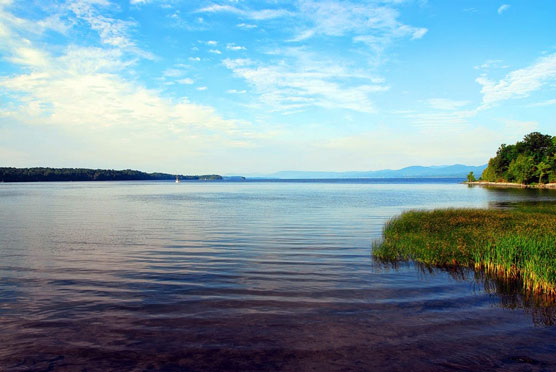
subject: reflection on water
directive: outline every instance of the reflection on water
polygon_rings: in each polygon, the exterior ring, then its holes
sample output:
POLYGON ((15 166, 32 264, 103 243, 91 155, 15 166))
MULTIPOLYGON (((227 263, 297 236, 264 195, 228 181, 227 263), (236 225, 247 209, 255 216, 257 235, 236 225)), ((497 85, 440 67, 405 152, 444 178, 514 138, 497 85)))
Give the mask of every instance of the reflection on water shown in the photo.
POLYGON ((492 203, 555 198, 553 193, 494 191, 445 182, 419 183, 336 182, 171 183, 167 182, 0 184, 0 370, 321 370, 547 370, 556 368, 555 328, 552 315, 538 315, 536 308, 552 312, 550 307, 535 307, 518 293, 506 296, 495 281, 484 287, 467 275, 437 271, 430 275, 412 265, 403 265, 394 270, 383 270, 370 256, 371 241, 379 238, 385 221, 410 208, 460 207, 485 207, 492 203))
POLYGON ((385 272, 389 270, 399 270, 402 268, 406 269, 413 266, 419 272, 423 275, 422 279, 425 280, 427 275, 435 276, 440 273, 447 274, 454 280, 475 284, 478 292, 485 292, 495 297, 496 305, 506 309, 521 311, 531 314, 532 323, 538 326, 551 326, 556 325, 556 298, 550 295, 534 293, 524 290, 524 286, 523 281, 518 278, 509 278, 491 273, 487 273, 482 270, 478 270, 462 267, 436 267, 419 263, 394 262, 390 261, 376 261, 373 266, 378 272, 385 272))
POLYGON ((556 319, 556 311, 555 300, 553 296, 538 294, 524 293, 523 288, 523 283, 521 280, 507 279, 497 276, 476 272, 475 275, 475 280, 481 284, 486 292, 495 294, 499 297, 501 306, 508 309, 516 310, 523 310, 531 314, 533 323, 537 325, 554 326, 556 319))

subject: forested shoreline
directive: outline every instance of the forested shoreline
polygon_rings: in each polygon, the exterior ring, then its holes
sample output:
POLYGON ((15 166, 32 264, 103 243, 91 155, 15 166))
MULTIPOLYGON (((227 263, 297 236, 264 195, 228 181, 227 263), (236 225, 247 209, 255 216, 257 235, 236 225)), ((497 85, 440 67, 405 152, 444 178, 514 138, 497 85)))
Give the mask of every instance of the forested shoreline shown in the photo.
POLYGON ((164 173, 148 173, 136 170, 127 169, 125 170, 101 169, 73 168, 56 168, 40 167, 26 168, 0 167, 0 182, 45 182, 68 181, 123 181, 146 180, 173 180, 177 177, 181 180, 188 180, 192 181, 199 180, 221 180, 224 178, 219 175, 180 175, 164 173))
MULTIPOLYGON (((526 185, 535 184, 556 183, 556 136, 546 135, 536 132, 532 132, 513 145, 502 144, 497 151, 496 156, 490 159, 488 163, 488 167, 484 170, 479 181, 496 182, 501 183, 505 182, 522 184, 526 185)), ((471 173, 468 177, 468 181, 476 181, 471 173)))

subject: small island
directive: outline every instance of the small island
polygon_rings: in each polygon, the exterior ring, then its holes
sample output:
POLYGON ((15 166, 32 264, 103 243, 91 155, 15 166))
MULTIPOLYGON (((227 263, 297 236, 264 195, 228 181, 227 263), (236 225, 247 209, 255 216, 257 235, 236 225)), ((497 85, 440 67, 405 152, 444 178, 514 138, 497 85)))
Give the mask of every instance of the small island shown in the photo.
MULTIPOLYGON (((466 267, 483 271, 503 279, 521 281, 524 292, 546 295, 556 298, 556 204, 548 202, 518 204, 509 209, 444 209, 429 211, 408 211, 388 222, 383 230, 383 241, 373 244, 373 256, 380 261, 392 262, 399 261, 411 261, 438 267, 466 267)), ((479 182, 475 180, 471 172, 467 184, 548 188, 556 182, 556 138, 535 132, 525 136, 524 140, 511 146, 502 145, 483 173, 479 182)))
POLYGON ((173 180, 178 179, 184 181, 214 181, 223 180, 223 177, 219 175, 185 175, 162 173, 148 173, 136 170, 127 169, 123 170, 99 169, 73 168, 47 168, 43 167, 25 168, 0 167, 0 182, 49 182, 72 181, 128 181, 151 180, 173 180))

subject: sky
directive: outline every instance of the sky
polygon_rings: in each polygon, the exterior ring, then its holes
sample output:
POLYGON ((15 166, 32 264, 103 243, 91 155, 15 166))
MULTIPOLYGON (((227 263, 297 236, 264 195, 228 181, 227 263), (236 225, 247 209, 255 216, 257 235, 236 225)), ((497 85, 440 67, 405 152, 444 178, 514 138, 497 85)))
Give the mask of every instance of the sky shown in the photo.
POLYGON ((373 0, 369 1, 317 0, 120 0, 34 1, 0 0, 0 166, 35 166, 131 169, 189 174, 254 174, 288 170, 343 171, 396 169, 412 165, 485 164, 501 143, 514 143, 532 130, 556 136, 556 0, 373 0))

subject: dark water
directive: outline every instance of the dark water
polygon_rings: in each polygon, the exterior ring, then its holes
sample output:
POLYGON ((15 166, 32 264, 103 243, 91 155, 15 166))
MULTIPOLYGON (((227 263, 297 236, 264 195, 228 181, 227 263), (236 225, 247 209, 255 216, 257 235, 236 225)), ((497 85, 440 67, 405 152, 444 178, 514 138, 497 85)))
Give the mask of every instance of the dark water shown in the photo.
POLYGON ((165 370, 316 370, 449 370, 556 370, 556 330, 552 307, 535 307, 502 284, 477 278, 471 273, 430 272, 411 265, 401 265, 396 269, 371 261, 371 242, 380 236, 384 222, 404 210, 414 208, 497 206, 520 200, 555 200, 554 192, 471 188, 451 182, 422 183, 399 180, 387 182, 305 182, 183 183, 149 182, 0 184, 0 370, 165 370))

